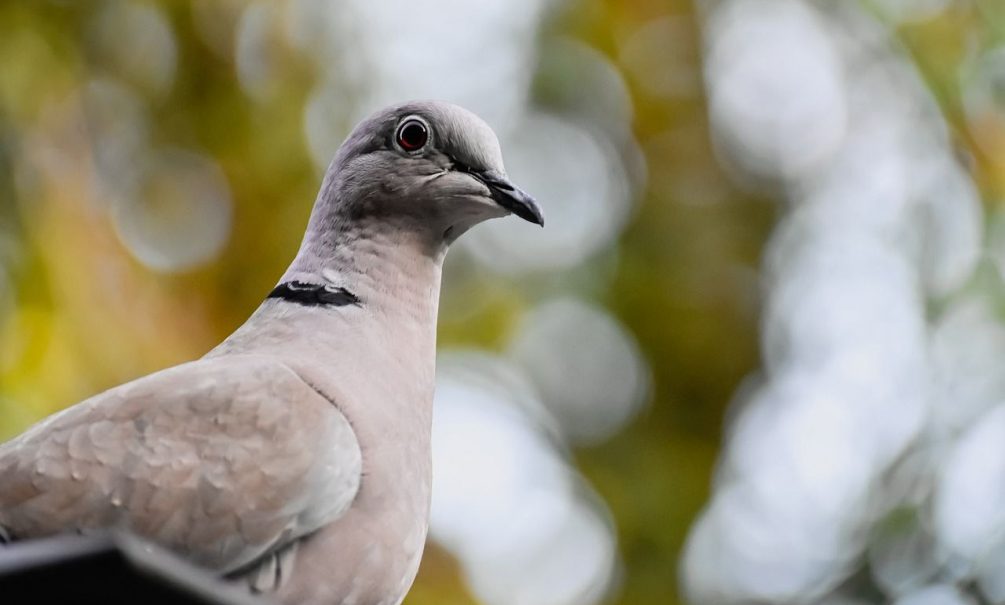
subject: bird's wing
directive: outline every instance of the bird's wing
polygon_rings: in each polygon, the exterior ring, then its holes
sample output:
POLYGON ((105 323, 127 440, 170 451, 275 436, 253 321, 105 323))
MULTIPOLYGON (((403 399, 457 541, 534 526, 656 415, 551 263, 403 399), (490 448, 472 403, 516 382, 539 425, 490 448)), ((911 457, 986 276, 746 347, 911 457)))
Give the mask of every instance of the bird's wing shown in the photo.
POLYGON ((246 566, 338 518, 351 505, 361 479, 361 452, 351 425, 328 397, 318 392, 286 365, 262 356, 233 356, 196 361, 162 371, 105 392, 53 416, 0 447, 0 524, 15 540, 68 531, 85 531, 121 526, 161 544, 198 563, 224 573, 246 566))

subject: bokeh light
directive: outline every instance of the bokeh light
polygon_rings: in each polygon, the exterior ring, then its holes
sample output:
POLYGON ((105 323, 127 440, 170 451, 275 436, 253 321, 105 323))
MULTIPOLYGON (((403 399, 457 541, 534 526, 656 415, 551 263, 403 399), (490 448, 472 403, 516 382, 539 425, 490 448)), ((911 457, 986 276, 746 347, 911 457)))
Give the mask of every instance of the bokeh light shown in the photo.
POLYGON ((191 152, 168 150, 152 155, 138 176, 134 197, 117 198, 113 211, 114 221, 120 236, 131 252, 149 267, 162 271, 176 271, 190 268, 214 259, 227 241, 231 226, 231 200, 228 186, 221 170, 211 159, 191 152))
POLYGON ((533 380, 545 406, 555 418, 562 432, 575 442, 598 442, 615 434, 637 413, 648 392, 648 370, 632 336, 603 310, 573 299, 561 299, 546 302, 526 315, 509 348, 511 355, 533 380))
POLYGON ((907 595, 895 601, 895 605, 973 605, 974 601, 963 594, 957 589, 950 585, 944 584, 938 584, 929 586, 907 595))
POLYGON ((957 604, 1005 602, 1005 411, 1005 211, 1005 10, 1000 0, 665 0, 426 0, 294 0, 114 1, 0 3, 0 439, 93 392, 206 353, 254 311, 296 251, 321 174, 355 121, 386 103, 425 97, 453 101, 481 114, 499 134, 509 174, 545 208, 545 229, 514 220, 493 221, 464 235, 447 257, 440 310, 431 540, 408 604, 521 605, 695 603, 957 604))
POLYGON ((440 357, 433 433, 435 474, 430 531, 435 538, 458 557, 475 593, 489 604, 551 605, 597 603, 606 594, 616 568, 615 539, 604 512, 548 436, 547 419, 526 378, 511 365, 482 353, 456 352, 440 357))
POLYGON ((127 2, 110 2, 96 14, 89 26, 89 40, 99 63, 111 72, 148 93, 158 96, 166 94, 174 81, 177 58, 177 50, 173 32, 161 10, 157 6, 127 2))
MULTIPOLYGON (((997 589, 985 580, 998 561, 984 563, 1000 530, 997 510, 1003 493, 995 416, 978 416, 1000 397, 995 372, 1000 327, 981 296, 959 294, 979 275, 985 221, 975 183, 958 161, 937 106, 883 23, 861 10, 824 10, 811 4, 768 0, 722 2, 708 19, 709 62, 706 68, 713 125, 725 157, 741 180, 778 193, 789 205, 766 250, 763 337, 764 370, 737 398, 712 502, 691 533, 682 569, 692 602, 790 602, 847 597, 871 591, 897 603, 966 603, 975 598, 961 583, 976 578, 985 598, 997 589), (930 583, 947 578, 960 585, 930 583)), ((908 8, 938 13, 938 3, 880 3, 903 21, 908 8)))

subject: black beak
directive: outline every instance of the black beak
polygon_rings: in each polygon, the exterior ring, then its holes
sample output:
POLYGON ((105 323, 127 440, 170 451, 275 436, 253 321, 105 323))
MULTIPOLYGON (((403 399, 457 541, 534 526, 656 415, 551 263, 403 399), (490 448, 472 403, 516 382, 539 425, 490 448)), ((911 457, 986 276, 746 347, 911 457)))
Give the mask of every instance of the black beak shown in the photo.
POLYGON ((521 218, 537 225, 544 226, 544 218, 541 210, 534 198, 511 183, 507 177, 497 172, 491 171, 476 171, 472 170, 468 172, 483 182, 491 192, 492 199, 502 207, 521 218))

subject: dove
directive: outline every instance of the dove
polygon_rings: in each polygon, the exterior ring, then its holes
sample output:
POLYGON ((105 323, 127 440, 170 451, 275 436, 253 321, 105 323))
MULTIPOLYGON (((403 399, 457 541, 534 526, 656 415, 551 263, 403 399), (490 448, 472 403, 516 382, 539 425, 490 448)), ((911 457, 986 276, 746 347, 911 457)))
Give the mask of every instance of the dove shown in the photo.
POLYGON ((393 605, 401 602, 416 576, 427 533, 431 482, 430 442, 438 304, 442 264, 449 245, 480 221, 512 214, 543 227, 543 215, 536 201, 508 179, 498 141, 490 127, 468 110, 443 102, 409 102, 381 110, 360 123, 342 144, 326 172, 297 255, 276 286, 246 322, 204 357, 120 385, 46 418, 0 447, 0 541, 12 542, 69 532, 127 531, 152 542, 214 573, 282 603, 341 605, 393 605))

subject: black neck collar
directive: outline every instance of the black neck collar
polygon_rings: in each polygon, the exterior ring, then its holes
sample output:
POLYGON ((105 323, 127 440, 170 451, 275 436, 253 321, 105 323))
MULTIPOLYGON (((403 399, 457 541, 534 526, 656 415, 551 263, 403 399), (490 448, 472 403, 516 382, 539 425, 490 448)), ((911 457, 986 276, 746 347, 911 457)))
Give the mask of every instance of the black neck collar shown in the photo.
POLYGON ((313 284, 298 281, 282 282, 267 295, 267 299, 279 299, 306 306, 331 306, 338 307, 351 305, 356 306, 361 306, 359 298, 354 294, 345 288, 313 284))

